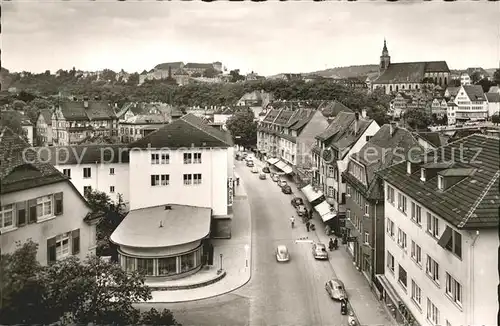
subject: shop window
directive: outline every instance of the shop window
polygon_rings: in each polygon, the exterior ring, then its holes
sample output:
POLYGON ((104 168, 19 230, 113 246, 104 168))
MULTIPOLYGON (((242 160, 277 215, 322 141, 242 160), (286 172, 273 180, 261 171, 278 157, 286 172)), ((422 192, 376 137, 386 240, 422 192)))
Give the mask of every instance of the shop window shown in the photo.
POLYGON ((137 267, 138 271, 142 272, 146 275, 150 276, 154 275, 153 263, 153 259, 144 259, 138 258, 137 261, 137 267))
POLYGON ((136 270, 135 260, 137 260, 134 258, 125 256, 121 256, 124 261, 125 269, 127 272, 131 272, 136 270))
POLYGON ((166 258, 159 258, 158 261, 158 275, 160 276, 164 276, 173 275, 177 273, 177 268, 176 270, 177 262, 177 258, 175 257, 168 257, 166 258))
POLYGON ((186 272, 194 268, 195 266, 195 254, 196 253, 193 252, 180 256, 181 273, 186 272))

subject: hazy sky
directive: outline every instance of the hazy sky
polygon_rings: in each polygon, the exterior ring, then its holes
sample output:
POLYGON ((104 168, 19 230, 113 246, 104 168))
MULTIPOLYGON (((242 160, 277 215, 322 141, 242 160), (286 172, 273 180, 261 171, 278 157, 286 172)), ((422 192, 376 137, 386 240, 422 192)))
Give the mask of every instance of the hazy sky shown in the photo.
POLYGON ((213 3, 193 2, 118 2, 114 1, 22 2, 2 2, 2 66, 12 71, 25 70, 35 72, 62 69, 98 70, 108 68, 115 70, 137 71, 148 70, 160 63, 173 61, 194 62, 209 62, 220 61, 229 69, 239 68, 245 73, 253 70, 262 75, 269 75, 282 72, 305 72, 340 66, 378 63, 385 36, 392 62, 446 60, 452 69, 480 66, 487 68, 498 67, 500 59, 500 2, 471 1, 448 3, 440 1, 427 2, 413 1, 390 3, 380 1, 340 2, 288 2, 240 3, 218 2, 213 3))

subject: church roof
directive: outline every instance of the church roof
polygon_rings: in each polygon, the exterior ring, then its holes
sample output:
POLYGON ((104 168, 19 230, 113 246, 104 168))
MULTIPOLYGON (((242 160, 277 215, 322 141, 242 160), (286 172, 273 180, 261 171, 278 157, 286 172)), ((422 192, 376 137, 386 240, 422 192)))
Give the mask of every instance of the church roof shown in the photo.
POLYGON ((424 78, 426 72, 449 72, 449 69, 445 61, 436 61, 434 62, 419 62, 397 63, 391 63, 381 76, 373 82, 376 83, 383 84, 386 83, 421 83, 424 78))

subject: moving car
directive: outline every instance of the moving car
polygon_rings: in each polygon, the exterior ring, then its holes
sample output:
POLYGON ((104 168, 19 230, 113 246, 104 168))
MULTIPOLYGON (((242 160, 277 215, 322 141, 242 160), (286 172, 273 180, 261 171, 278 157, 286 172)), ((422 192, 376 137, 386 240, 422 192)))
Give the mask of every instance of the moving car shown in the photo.
POLYGON ((290 257, 287 247, 284 245, 279 245, 276 250, 276 258, 278 262, 285 262, 289 261, 290 257))
POLYGON ((246 166, 250 167, 254 167, 254 164, 252 160, 250 160, 246 162, 246 166))
POLYGON ((282 187, 287 186, 287 181, 283 180, 279 180, 278 182, 278 186, 282 187))
POLYGON ((314 258, 317 259, 328 259, 328 253, 326 249, 326 246, 322 243, 314 243, 312 247, 312 253, 314 258))
POLYGON ((268 168, 267 166, 263 168, 262 171, 262 172, 266 173, 270 173, 270 171, 269 166, 268 168))
POLYGON ((292 194, 292 190, 290 186, 286 185, 281 188, 283 193, 286 194, 292 194))
POLYGON ((298 216, 305 216, 307 212, 306 207, 303 205, 299 205, 295 207, 297 212, 298 216))
POLYGON ((259 179, 264 180, 266 179, 266 174, 264 173, 260 173, 259 178, 259 179))
POLYGON ((294 197, 291 201, 292 206, 295 208, 300 205, 304 205, 303 199, 299 197, 294 197))
POLYGON ((331 280, 326 282, 325 287, 325 289, 331 298, 335 300, 339 300, 345 299, 347 298, 347 294, 343 282, 337 279, 333 279, 331 280))
POLYGON ((274 174, 271 176, 271 177, 274 182, 276 182, 280 181, 279 176, 278 176, 274 174))
POLYGON ((253 166, 251 170, 252 173, 259 173, 259 170, 257 166, 253 166))

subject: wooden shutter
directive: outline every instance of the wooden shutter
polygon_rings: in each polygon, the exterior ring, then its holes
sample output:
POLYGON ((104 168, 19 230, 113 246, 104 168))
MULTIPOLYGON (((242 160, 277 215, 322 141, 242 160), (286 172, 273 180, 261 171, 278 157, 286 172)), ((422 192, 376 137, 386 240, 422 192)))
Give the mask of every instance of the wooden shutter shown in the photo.
POLYGON ((28 201, 29 216, 28 221, 29 224, 36 223, 37 221, 37 208, 36 199, 33 199, 28 201))
POLYGON ((55 206, 55 215, 59 215, 63 214, 63 193, 61 192, 54 194, 55 206))
POLYGON ((79 254, 80 250, 80 230, 78 229, 73 231, 72 230, 71 239, 72 237, 71 243, 72 241, 72 254, 74 255, 79 254))
POLYGON ((26 202, 24 201, 22 202, 20 202, 16 203, 16 209, 17 225, 18 227, 26 225, 27 221, 26 206, 26 202))
POLYGON ((52 263, 56 261, 56 237, 54 237, 47 240, 47 262, 48 264, 52 263))

